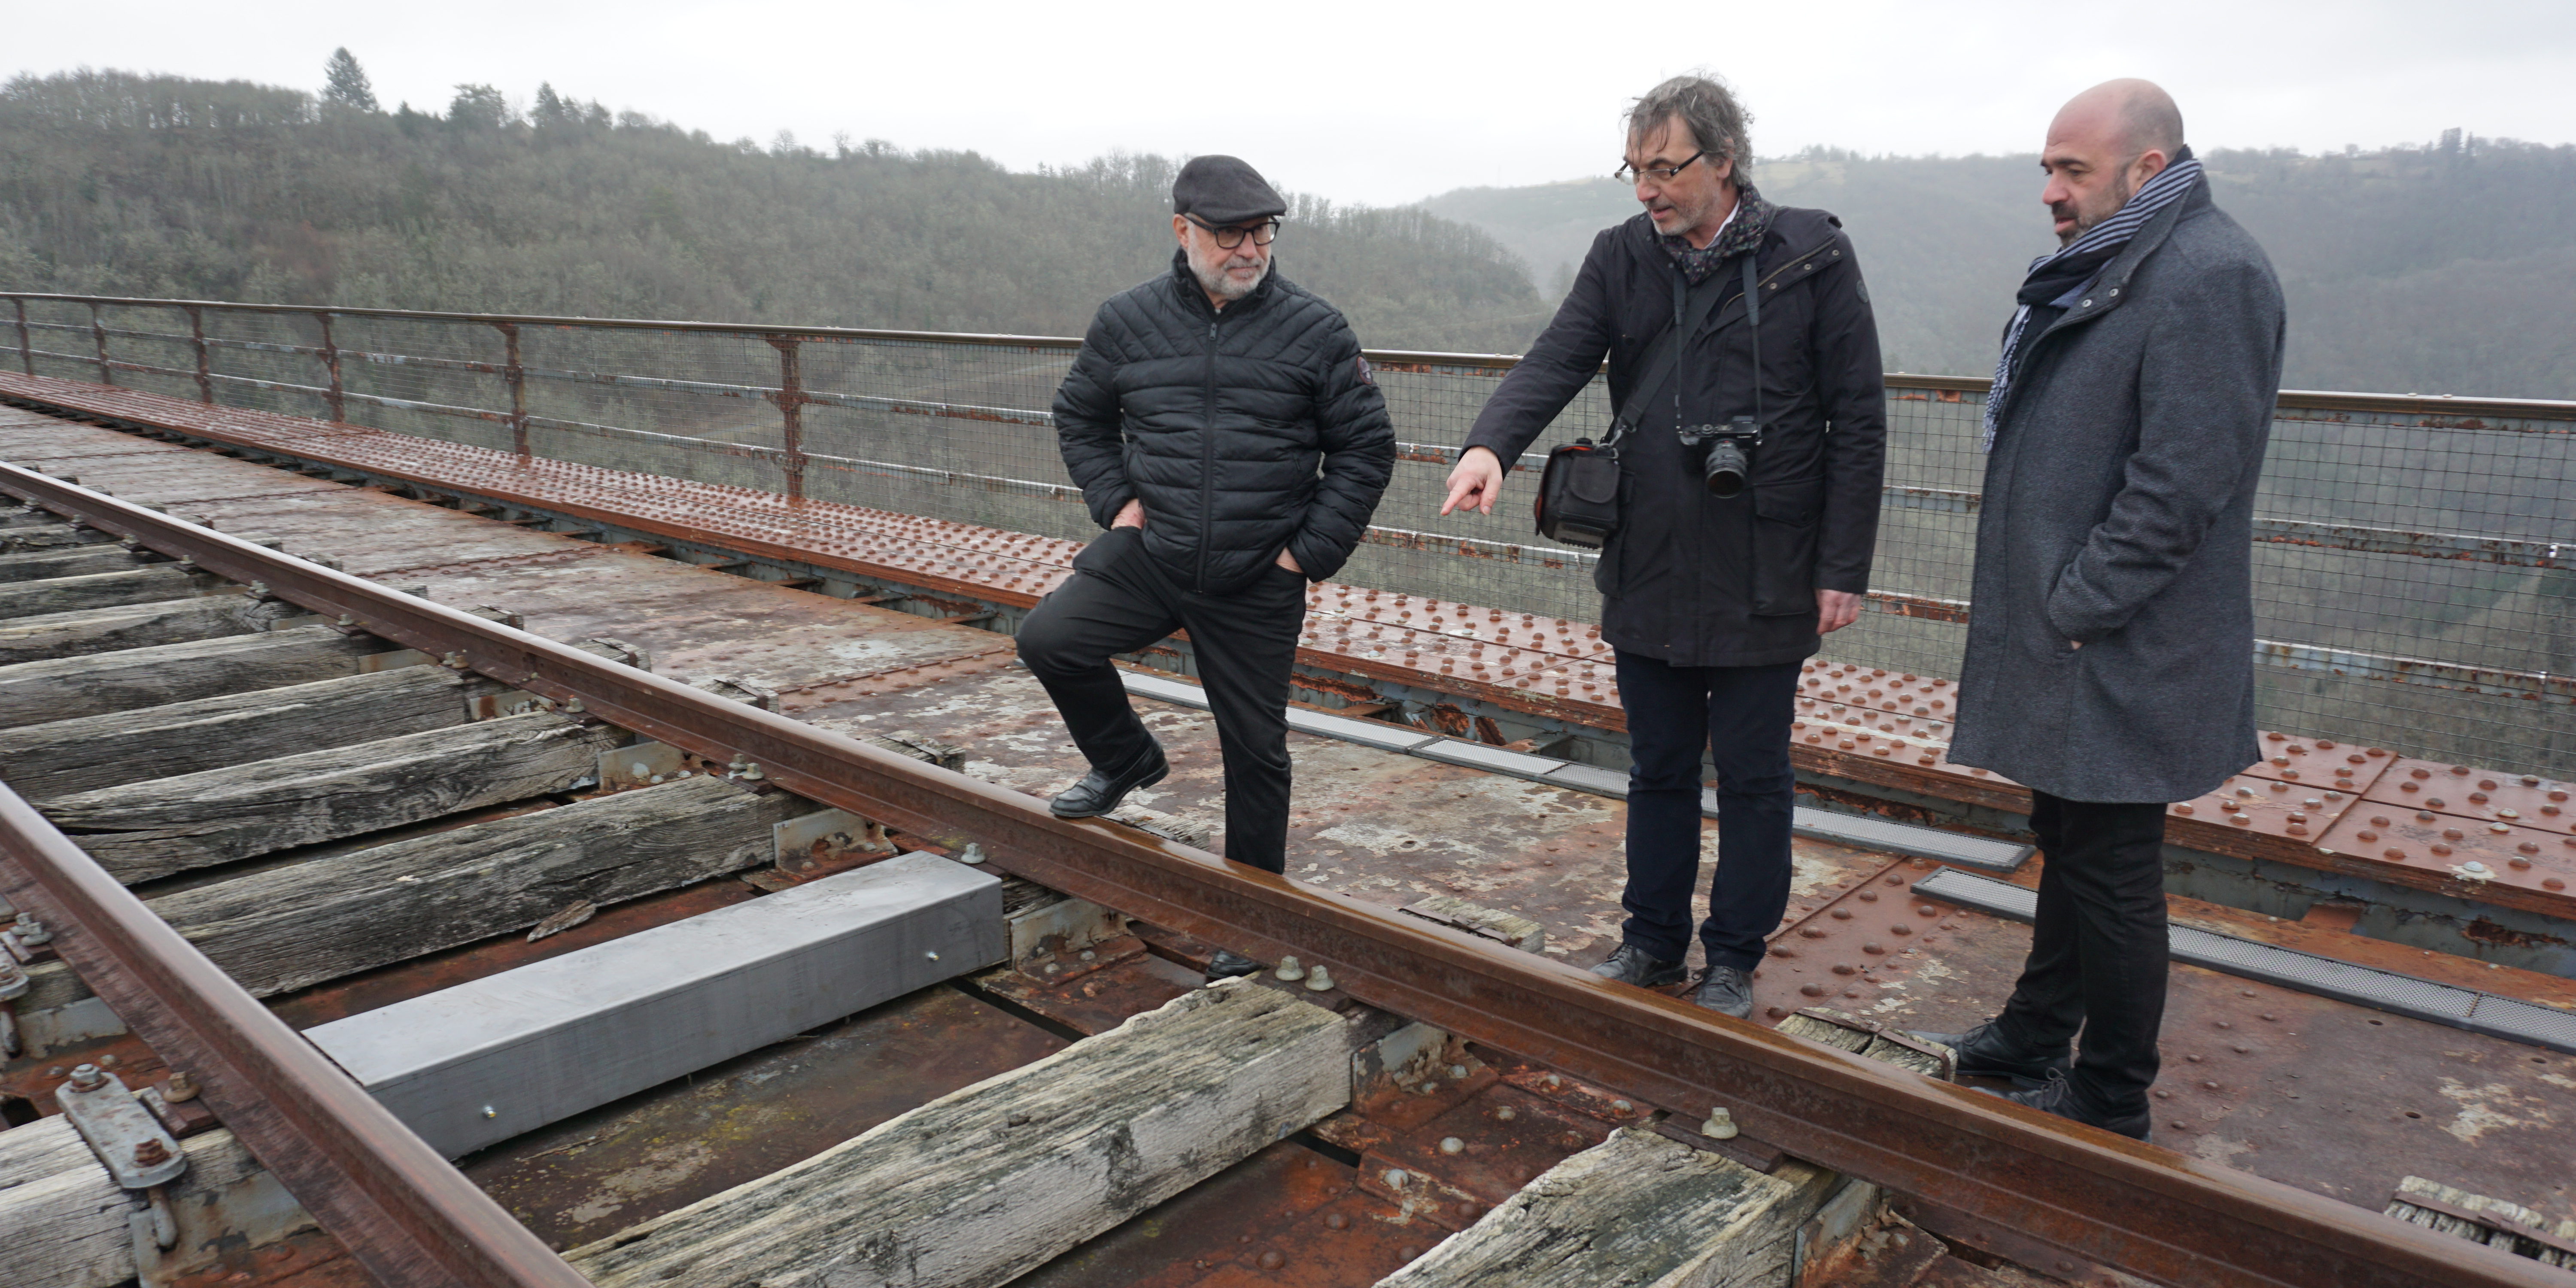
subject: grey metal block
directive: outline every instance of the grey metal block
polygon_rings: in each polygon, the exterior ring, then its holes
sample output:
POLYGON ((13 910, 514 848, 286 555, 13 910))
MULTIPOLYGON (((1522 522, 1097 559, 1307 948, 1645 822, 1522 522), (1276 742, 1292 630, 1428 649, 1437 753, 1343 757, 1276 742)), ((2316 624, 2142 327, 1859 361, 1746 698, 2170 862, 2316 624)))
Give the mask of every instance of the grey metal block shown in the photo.
POLYGON ((1400 752, 1410 751, 1437 740, 1440 736, 1389 722, 1349 718, 1292 708, 1288 713, 1289 727, 1299 732, 1400 752))
POLYGON ((1007 946, 999 879, 932 854, 914 853, 310 1029, 306 1035, 443 1155, 455 1157, 793 1035, 831 1020, 1005 959, 1007 946))
POLYGON ((1884 819, 1802 807, 1795 809, 1793 831, 1797 835, 1870 849, 1925 857, 2007 873, 2015 870, 2035 852, 2035 846, 1961 834, 1884 819))
POLYGON ((1610 770, 1595 766, 1567 763, 1547 772, 1544 779, 1581 790, 1624 799, 1628 790, 1629 774, 1623 770, 1610 770))
MULTIPOLYGON (((2511 999, 2224 934, 2179 926, 2170 931, 2171 957, 2175 961, 2377 1009, 2564 1052, 2576 1053, 2576 1015, 2511 999)), ((2036 910, 2036 891, 1946 868, 1913 885, 1914 893, 2018 920, 2031 920, 2036 910)))
POLYGON ((1412 749, 1411 754, 1446 763, 1456 764, 1524 778, 1543 778, 1568 763, 1558 759, 1508 751, 1482 744, 1442 738, 1412 749))
POLYGON ((1203 689, 1187 682, 1122 669, 1119 673, 1123 685, 1131 695, 1142 696, 1203 710, 1209 708, 1209 701, 1203 689))

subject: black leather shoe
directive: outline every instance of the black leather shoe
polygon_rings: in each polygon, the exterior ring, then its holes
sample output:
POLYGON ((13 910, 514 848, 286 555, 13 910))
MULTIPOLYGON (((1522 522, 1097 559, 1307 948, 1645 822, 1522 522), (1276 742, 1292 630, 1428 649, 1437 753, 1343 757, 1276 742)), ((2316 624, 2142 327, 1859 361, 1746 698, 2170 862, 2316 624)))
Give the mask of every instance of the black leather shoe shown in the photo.
POLYGON ((1751 977, 1747 971, 1727 966, 1712 964, 1694 996, 1695 1005, 1742 1019, 1749 1019, 1753 1005, 1751 977))
POLYGON ((1060 818, 1092 817, 1109 813, 1116 809, 1130 791, 1160 782, 1169 772, 1168 762, 1159 744, 1150 741, 1145 753, 1127 772, 1113 774, 1095 767, 1075 784, 1051 799, 1049 806, 1051 813, 1060 818))
POLYGON ((2023 1088, 2043 1088, 2051 1078, 2062 1077, 2071 1065, 2067 1048, 2062 1046, 2052 1053, 2034 1053, 2015 1046, 2002 1036, 1995 1021, 1987 1020, 1960 1034, 1949 1034, 1909 1031, 1910 1036, 1953 1048, 1957 1056, 1958 1076, 2007 1078, 2023 1088))
POLYGON ((1211 982, 1250 975, 1262 969, 1261 964, 1251 959, 1227 950, 1219 949, 1213 954, 1206 972, 1207 979, 1211 982))
POLYGON ((1996 1094, 2015 1103, 2141 1141, 2152 1143, 2151 1110, 2142 1110, 2133 1114, 2113 1116, 2100 1113, 2084 1102, 2064 1073, 2052 1069, 2047 1080, 2035 1089, 1996 1094))
POLYGON ((1607 960, 1589 969, 1591 974, 1610 980, 1650 988, 1665 986, 1682 981, 1686 972, 1682 961, 1667 961, 1653 958, 1645 951, 1632 944, 1623 943, 1607 960))

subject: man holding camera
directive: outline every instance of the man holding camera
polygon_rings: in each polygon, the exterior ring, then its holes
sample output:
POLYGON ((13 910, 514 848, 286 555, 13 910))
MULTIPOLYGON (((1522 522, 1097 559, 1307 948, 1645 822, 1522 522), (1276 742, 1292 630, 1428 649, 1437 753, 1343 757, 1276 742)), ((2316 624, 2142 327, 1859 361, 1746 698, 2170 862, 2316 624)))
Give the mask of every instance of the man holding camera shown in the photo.
POLYGON ((1743 1019, 1751 1012, 1750 974, 1788 901, 1794 780, 1788 748, 1802 661, 1820 650, 1821 635, 1854 622, 1871 566, 1882 484, 1884 404, 1875 322, 1851 245, 1831 214, 1769 205, 1747 180, 1746 114, 1722 84, 1686 75, 1656 86, 1629 111, 1623 178, 1633 180, 1643 213, 1599 234, 1554 320, 1482 410, 1450 479, 1445 514, 1465 504, 1490 514, 1508 469, 1608 359, 1622 512, 1595 571, 1632 744, 1623 943, 1593 973, 1646 988, 1682 980, 1701 848, 1701 758, 1712 751, 1717 776, 1719 859, 1700 936, 1708 960, 1697 1003, 1743 1019))

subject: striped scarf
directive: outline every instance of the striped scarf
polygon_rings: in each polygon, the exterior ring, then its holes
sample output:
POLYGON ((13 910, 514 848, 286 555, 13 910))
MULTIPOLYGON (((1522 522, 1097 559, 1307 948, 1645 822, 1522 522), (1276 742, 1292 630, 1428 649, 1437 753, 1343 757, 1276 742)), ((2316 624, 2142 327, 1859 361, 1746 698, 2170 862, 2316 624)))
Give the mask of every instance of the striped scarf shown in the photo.
POLYGON ((2171 164, 2143 184, 2119 210, 2054 253, 2034 259, 2028 271, 2020 301, 2007 331, 1983 415, 1982 449, 1990 453, 2012 392, 2017 353, 2034 307, 2081 285, 2119 252, 2151 218, 2186 195, 2198 184, 2203 169, 2187 146, 2178 150, 2171 164), (2033 283, 2061 282, 2052 289, 2033 292, 2033 283))

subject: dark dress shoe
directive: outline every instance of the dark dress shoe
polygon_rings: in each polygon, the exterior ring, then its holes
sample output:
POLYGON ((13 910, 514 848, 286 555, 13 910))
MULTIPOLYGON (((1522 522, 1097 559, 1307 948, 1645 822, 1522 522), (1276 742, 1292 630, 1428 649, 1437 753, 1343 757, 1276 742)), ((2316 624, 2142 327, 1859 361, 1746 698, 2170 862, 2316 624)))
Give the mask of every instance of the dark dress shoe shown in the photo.
POLYGON ((2152 1143, 2151 1110, 2144 1109, 2128 1114, 2110 1114, 2099 1111, 2088 1104, 2062 1072, 2051 1070, 2048 1079, 2034 1089, 1994 1094, 2027 1107, 2144 1142, 2152 1143))
POLYGON ((1753 1005, 1751 977, 1747 971, 1722 965, 1712 965, 1697 989, 1694 999, 1696 1005, 1740 1019, 1749 1019, 1753 1005))
POLYGON ((1213 954, 1206 972, 1206 978, 1212 983, 1223 979, 1243 977, 1257 972, 1262 969, 1261 964, 1249 958, 1220 948, 1213 954))
POLYGON ((1648 988, 1659 987, 1679 982, 1685 977, 1683 962, 1657 959, 1635 945, 1623 943, 1607 960, 1589 969, 1591 974, 1610 980, 1648 988))
POLYGON ((1960 1034, 1949 1034, 1909 1031, 1909 1036, 1951 1047, 1957 1054, 1956 1072, 1959 1076, 2008 1078, 2023 1088, 2043 1088, 2051 1078, 2062 1077, 2070 1066, 2068 1050, 2062 1046, 2052 1053, 2035 1053, 2015 1046, 2002 1036, 1994 1020, 1985 1021, 1960 1034))
POLYGON ((1158 743, 1150 742, 1145 754, 1125 772, 1112 773, 1095 767, 1074 785, 1052 798, 1049 804, 1051 813, 1060 818, 1079 818, 1103 815, 1115 810, 1130 791, 1160 782, 1169 772, 1168 762, 1158 743))

